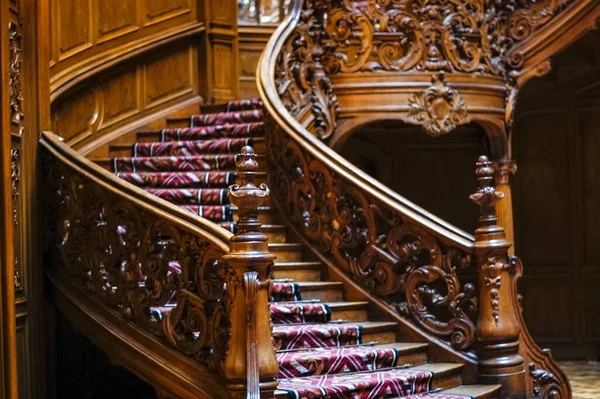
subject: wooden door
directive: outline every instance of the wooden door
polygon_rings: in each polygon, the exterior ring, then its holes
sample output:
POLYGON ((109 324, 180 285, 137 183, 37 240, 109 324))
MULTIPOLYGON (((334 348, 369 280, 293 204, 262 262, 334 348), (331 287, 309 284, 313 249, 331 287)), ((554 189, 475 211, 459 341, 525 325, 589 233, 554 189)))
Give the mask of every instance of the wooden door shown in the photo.
POLYGON ((524 297, 524 312, 527 324, 539 346, 551 348, 555 358, 599 359, 600 353, 600 237, 600 62, 600 34, 592 33, 555 60, 555 68, 552 74, 526 87, 519 102, 514 144, 515 154, 519 170, 514 179, 515 228, 517 254, 524 260, 525 272, 519 289, 524 297))

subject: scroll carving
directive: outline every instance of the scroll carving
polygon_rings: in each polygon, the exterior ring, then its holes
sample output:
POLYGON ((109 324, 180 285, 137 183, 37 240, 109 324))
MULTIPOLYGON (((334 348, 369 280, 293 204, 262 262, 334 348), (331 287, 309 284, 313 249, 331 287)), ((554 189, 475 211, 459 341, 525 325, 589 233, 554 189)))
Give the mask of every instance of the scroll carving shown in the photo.
POLYGON ((408 117, 411 122, 417 124, 422 125, 426 132, 433 137, 449 133, 459 125, 464 124, 468 122, 467 106, 458 92, 452 89, 447 85, 444 72, 439 72, 439 74, 432 76, 432 85, 425 90, 422 94, 415 95, 410 99, 408 117))
POLYGON ((22 36, 16 23, 10 21, 9 26, 9 93, 11 113, 12 122, 19 127, 18 135, 21 136, 23 132, 22 121, 23 120, 22 105, 23 98, 22 93, 22 84, 21 80, 22 72, 22 51, 21 42, 22 36))
POLYGON ((546 370, 540 369, 536 369, 535 363, 529 363, 529 373, 533 381, 533 395, 535 398, 546 399, 561 399, 562 397, 561 393, 560 382, 555 376, 554 374, 546 370))
POLYGON ((361 285, 431 333, 444 339, 455 348, 468 349, 475 340, 475 325, 468 315, 478 307, 474 286, 470 284, 460 285, 459 272, 471 265, 471 255, 461 249, 444 245, 432 234, 406 220, 375 198, 340 178, 324 164, 310 155, 297 144, 283 134, 271 122, 268 131, 270 165, 275 165, 271 173, 271 183, 277 200, 292 220, 295 226, 328 257, 361 285))
POLYGON ((295 117, 299 119, 308 114, 312 114, 314 121, 308 128, 316 136, 322 139, 326 139, 332 135, 336 127, 338 108, 338 102, 332 84, 325 71, 322 60, 325 55, 325 49, 323 43, 325 39, 325 33, 322 25, 324 17, 321 11, 309 0, 307 8, 303 13, 294 33, 287 40, 277 62, 275 77, 278 92, 287 110, 295 117))
POLYGON ((546 24, 572 0, 544 0, 537 2, 528 2, 512 0, 490 2, 463 0, 449 2, 413 0, 402 1, 388 0, 370 0, 362 2, 336 0, 327 3, 327 31, 330 38, 331 51, 327 59, 328 71, 347 73, 362 71, 439 71, 487 74, 504 77, 507 70, 520 68, 522 61, 518 55, 507 59, 508 52, 515 44, 528 38, 533 31, 546 24))
POLYGON ((69 169, 45 150, 43 160, 46 173, 47 222, 49 235, 47 252, 56 260, 58 272, 79 283, 81 287, 99 298, 108 306, 120 311, 123 317, 156 336, 163 337, 176 349, 218 370, 228 348, 231 304, 239 282, 230 277, 231 273, 220 260, 224 253, 216 244, 161 217, 141 209, 133 202, 124 200, 88 178, 69 169))

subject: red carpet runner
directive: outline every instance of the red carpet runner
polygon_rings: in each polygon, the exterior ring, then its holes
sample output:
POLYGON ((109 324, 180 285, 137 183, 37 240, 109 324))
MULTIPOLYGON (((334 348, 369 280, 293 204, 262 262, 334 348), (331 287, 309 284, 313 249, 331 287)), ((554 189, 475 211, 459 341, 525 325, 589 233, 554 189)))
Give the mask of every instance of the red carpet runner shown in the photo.
MULTIPOLYGON (((280 390, 287 392, 290 398, 342 398, 373 399, 377 398, 464 399, 468 396, 445 395, 441 393, 428 393, 434 373, 399 366, 397 349, 362 345, 361 325, 331 322, 331 308, 327 304, 316 302, 303 302, 299 285, 292 282, 274 282, 271 309, 273 328, 273 341, 280 366, 280 390)), ((225 112, 191 116, 189 128, 166 128, 160 134, 161 142, 141 142, 133 145, 132 156, 112 159, 113 171, 121 178, 146 190, 150 193, 219 224, 228 230, 233 230, 233 211, 227 196, 227 187, 235 182, 235 156, 243 146, 250 145, 264 136, 262 105, 258 99, 227 103, 225 112)), ((170 308, 153 309, 153 316, 160 320, 170 308)), ((179 264, 172 263, 170 273, 180 273, 179 264)))

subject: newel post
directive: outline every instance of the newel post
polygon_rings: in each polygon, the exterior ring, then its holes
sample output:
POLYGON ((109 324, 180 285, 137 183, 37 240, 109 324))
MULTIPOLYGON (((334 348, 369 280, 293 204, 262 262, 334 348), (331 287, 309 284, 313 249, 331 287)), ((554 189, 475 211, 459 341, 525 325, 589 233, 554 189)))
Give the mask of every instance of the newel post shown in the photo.
POLYGON ((238 207, 237 233, 230 239, 230 251, 222 258, 235 272, 239 281, 243 283, 243 292, 238 288, 231 310, 231 334, 228 354, 224 364, 224 373, 228 383, 228 387, 235 397, 253 399, 273 397, 277 384, 276 379, 279 369, 272 341, 272 334, 270 322, 269 301, 270 276, 275 256, 269 252, 266 236, 258 231, 262 223, 258 219, 258 207, 264 203, 271 193, 265 183, 257 187, 254 182, 258 165, 254 150, 248 146, 243 148, 238 156, 237 165, 239 184, 230 186, 228 195, 232 204, 238 207))
POLYGON ((481 384, 502 384, 501 398, 526 398, 524 361, 518 353, 519 345, 520 323, 516 316, 515 309, 519 306, 516 293, 516 287, 518 275, 517 270, 518 264, 509 257, 508 251, 512 243, 506 239, 504 228, 499 226, 495 206, 505 195, 494 188, 494 171, 488 157, 480 156, 477 165, 476 174, 479 185, 478 191, 469 198, 480 207, 479 225, 475 232, 475 257, 478 267, 480 307, 476 333, 477 337, 476 347, 478 358, 478 379, 481 384))

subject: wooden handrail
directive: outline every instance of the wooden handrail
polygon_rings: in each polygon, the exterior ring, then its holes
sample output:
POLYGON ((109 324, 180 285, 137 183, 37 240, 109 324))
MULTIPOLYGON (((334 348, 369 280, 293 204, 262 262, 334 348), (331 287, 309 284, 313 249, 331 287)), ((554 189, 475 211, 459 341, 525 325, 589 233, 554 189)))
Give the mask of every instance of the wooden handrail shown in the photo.
POLYGON ((287 18, 279 27, 269 41, 261 57, 257 71, 258 91, 267 111, 277 124, 287 136, 315 158, 322 162, 344 180, 353 185, 367 191, 392 210, 415 223, 424 227, 428 232, 437 236, 443 241, 451 243, 464 250, 470 251, 474 244, 474 237, 430 213, 398 194, 365 173, 342 157, 313 135, 292 116, 286 109, 279 96, 275 81, 275 70, 278 57, 282 50, 285 43, 293 33, 299 20, 304 0, 294 0, 293 6, 287 18))
MULTIPOLYGON (((122 180, 86 159, 50 132, 44 132, 40 141, 42 147, 48 235, 46 242, 48 259, 54 267, 52 273, 87 290, 87 296, 99 298, 104 305, 119 312, 126 320, 157 337, 162 337, 176 350, 203 363, 226 379, 228 390, 233 397, 247 396, 252 399, 272 397, 277 385, 278 365, 271 339, 269 307, 270 274, 275 256, 269 253, 266 236, 259 232, 258 208, 269 195, 269 190, 263 183, 257 188, 253 182, 258 167, 253 149, 247 146, 238 157, 238 172, 240 183, 230 186, 229 198, 239 209, 238 233, 233 235, 217 225, 158 198, 122 180), (176 261, 181 271, 173 272, 170 266, 176 261)), ((156 386, 159 390, 169 392, 170 386, 156 386)))

